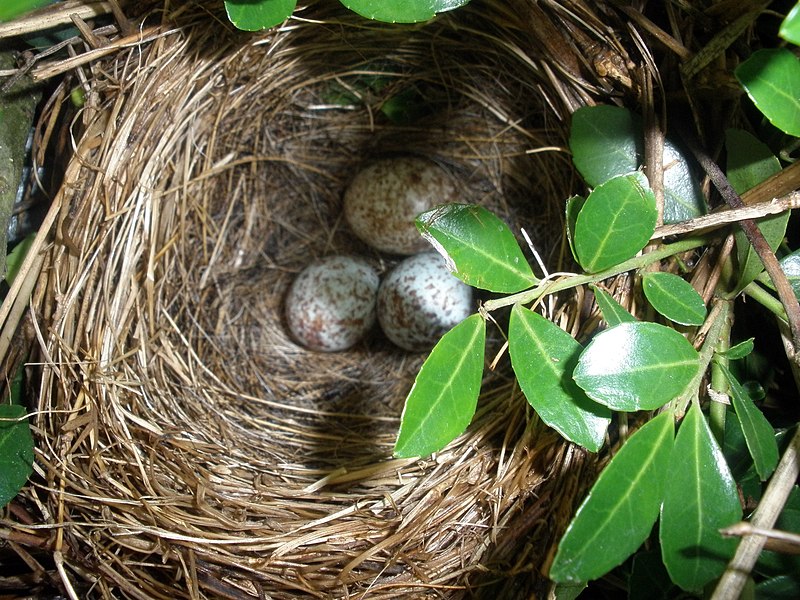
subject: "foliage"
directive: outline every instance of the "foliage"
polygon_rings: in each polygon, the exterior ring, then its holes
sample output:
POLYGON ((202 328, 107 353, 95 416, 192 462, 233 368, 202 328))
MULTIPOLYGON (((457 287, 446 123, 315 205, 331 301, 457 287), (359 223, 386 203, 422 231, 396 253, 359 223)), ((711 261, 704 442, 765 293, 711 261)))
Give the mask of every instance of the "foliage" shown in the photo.
POLYGON ((41 7, 54 1, 55 0, 4 0, 0 5, 0 21, 8 21, 26 13, 41 7))
POLYGON ((11 403, 0 404, 0 508, 14 498, 31 474, 34 456, 32 434, 26 418, 26 410, 20 403, 22 395, 22 380, 24 372, 22 366, 18 371, 10 387, 11 403))
MULTIPOLYGON (((392 23, 411 23, 429 20, 438 13, 451 10, 465 4, 470 0, 340 0, 347 8, 368 19, 392 23)), ((225 0, 225 6, 229 19, 237 28, 247 31, 256 31, 269 28, 280 24, 290 17, 296 6, 296 0, 225 0)))
MULTIPOLYGON (((512 306, 507 334, 511 364, 525 398, 543 422, 571 442, 597 453, 614 436, 610 428, 615 412, 646 413, 641 426, 620 446, 591 489, 562 538, 548 574, 567 595, 625 562, 648 538, 656 551, 635 556, 630 581, 630 597, 641 597, 633 585, 673 586, 694 595, 721 575, 738 542, 722 537, 719 530, 743 518, 737 485, 755 498, 779 461, 775 430, 755 402, 751 380, 742 384, 730 361, 749 360, 755 347, 752 339, 731 345, 728 315, 733 299, 745 289, 771 288, 762 263, 743 235, 736 236, 736 255, 720 285, 720 293, 735 290, 719 301, 719 310, 709 311, 702 297, 682 275, 652 268, 670 256, 670 246, 636 257, 650 241, 658 218, 654 197, 643 172, 642 120, 622 107, 597 106, 578 109, 573 116, 569 143, 574 162, 590 189, 588 196, 573 196, 565 204, 566 234, 574 257, 584 273, 563 276, 558 284, 534 278, 510 230, 482 207, 464 205, 442 206, 418 217, 418 228, 448 262, 455 275, 477 288, 511 295, 488 301, 475 321, 500 308, 512 306), (589 284, 606 325, 584 346, 530 305, 546 294, 589 284), (641 322, 598 284, 608 276, 631 270, 655 320, 641 322), (733 408, 705 410, 704 376, 709 366, 724 384, 733 408), (687 340, 685 327, 702 327, 708 336, 698 351, 687 340), (659 520, 657 540, 651 533, 659 520)), ((795 65, 783 52, 760 52, 747 61, 735 73, 753 101, 776 126, 793 136, 798 119, 795 65)), ((665 163, 671 162, 672 174, 665 173, 664 221, 688 220, 706 213, 705 200, 691 161, 672 140, 666 140, 665 163)), ((765 144, 743 130, 726 132, 727 172, 731 184, 740 194, 780 171, 782 166, 765 144)), ((420 372, 404 411, 404 424, 416 410, 427 419, 416 418, 438 434, 444 422, 430 417, 432 403, 420 397, 420 389, 449 377, 466 354, 483 352, 476 347, 434 348, 420 372)), ((783 242, 789 215, 785 213, 762 219, 758 223, 770 247, 777 251, 783 242)), ((800 297, 800 252, 783 252, 782 266, 800 297)), ((797 589, 797 577, 781 580, 773 570, 763 592, 797 589)), ((471 388, 465 402, 473 412, 476 391, 471 388)), ((468 336, 473 344, 483 344, 483 337, 468 336)), ((799 527, 787 512, 788 527, 799 527)))
POLYGON ((784 47, 774 49, 763 49, 756 52, 736 69, 735 75, 754 103, 773 125, 791 135, 800 137, 800 60, 789 50, 784 47))

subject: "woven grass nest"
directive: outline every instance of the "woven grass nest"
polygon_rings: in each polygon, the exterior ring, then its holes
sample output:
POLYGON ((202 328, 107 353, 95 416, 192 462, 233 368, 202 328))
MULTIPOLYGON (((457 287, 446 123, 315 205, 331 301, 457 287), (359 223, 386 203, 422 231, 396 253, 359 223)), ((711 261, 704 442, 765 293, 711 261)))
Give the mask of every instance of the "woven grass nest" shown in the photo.
MULTIPOLYGON (((282 321, 283 292, 310 259, 334 253, 359 253, 384 273, 397 260, 369 249, 351 235, 341 217, 341 194, 356 171, 377 156, 414 155, 434 160, 459 180, 464 201, 486 204, 518 231, 524 227, 547 264, 555 268, 564 260, 562 206, 578 184, 565 151, 564 118, 577 107, 633 89, 622 75, 630 59, 610 27, 618 16, 578 1, 477 1, 423 25, 391 26, 365 21, 327 0, 302 6, 284 26, 258 35, 235 32, 225 23, 221 6, 160 7, 136 20, 150 41, 117 52, 87 69, 88 105, 72 124, 74 150, 55 200, 57 213, 22 336, 31 342, 16 355, 30 363, 37 389, 37 475, 20 497, 35 527, 21 519, 18 528, 44 537, 41 550, 52 554, 54 584, 77 598, 261 598, 528 597, 547 593, 544 571, 558 536, 596 471, 596 461, 540 424, 516 388, 504 355, 487 374, 476 418, 466 433, 441 453, 418 461, 391 458, 402 405, 424 356, 400 351, 376 333, 352 350, 326 354, 310 352, 291 342, 282 321), (381 107, 397 96, 425 100, 413 118, 389 119, 381 107)), ((581 299, 570 296, 548 307, 549 315, 575 333, 584 326, 581 299)), ((502 346, 501 328, 489 328, 495 350, 502 346)))

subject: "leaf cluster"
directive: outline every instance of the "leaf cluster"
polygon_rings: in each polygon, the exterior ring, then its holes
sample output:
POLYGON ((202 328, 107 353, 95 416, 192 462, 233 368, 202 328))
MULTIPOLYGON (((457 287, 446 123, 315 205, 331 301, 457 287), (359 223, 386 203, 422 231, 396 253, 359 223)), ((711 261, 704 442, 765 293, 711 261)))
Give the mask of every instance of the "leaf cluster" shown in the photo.
MULTIPOLYGON (((641 118, 618 106, 583 107, 572 115, 570 145, 574 162, 591 193, 566 200, 565 213, 567 236, 574 260, 584 273, 537 278, 527 264, 511 230, 480 206, 456 205, 440 207, 417 217, 420 231, 444 257, 455 276, 478 288, 508 295, 490 302, 444 337, 429 355, 407 399, 395 453, 407 457, 436 453, 465 430, 474 413, 480 391, 488 313, 511 305, 506 346, 520 390, 539 419, 567 440, 596 453, 615 439, 609 429, 616 413, 633 413, 645 423, 620 446, 590 491, 562 539, 550 570, 551 579, 575 590, 624 563, 649 537, 658 520, 657 553, 635 561, 631 580, 652 581, 655 575, 687 592, 698 593, 721 575, 737 547, 736 540, 723 537, 720 530, 743 519, 738 487, 747 476, 757 483, 767 480, 777 467, 779 456, 776 431, 758 407, 747 383, 742 383, 732 362, 746 358, 755 348, 752 339, 730 347, 732 302, 741 294, 774 289, 759 256, 742 233, 735 234, 735 259, 729 260, 712 308, 685 278, 680 252, 708 243, 712 237, 682 240, 647 251, 659 223, 689 222, 709 212, 693 160, 676 141, 665 141, 664 206, 661 214, 643 170, 643 131, 641 118), (605 324, 585 345, 553 323, 538 307, 542 296, 589 284, 605 324), (652 320, 640 321, 602 286, 603 279, 626 271, 633 275, 652 320), (704 388, 708 371, 716 387, 709 404, 704 388), (688 341, 701 329, 706 339, 698 349, 688 341), (730 463, 734 445, 739 458, 736 479, 730 463)), ((736 76, 752 101, 772 124, 795 137, 800 119, 800 63, 789 50, 758 51, 736 70, 736 76)), ((766 144, 743 130, 726 131, 727 176, 733 189, 742 194, 783 169, 766 144)), ((772 251, 781 251, 789 217, 788 212, 760 219, 757 224, 772 251)), ((800 299, 800 251, 782 251, 781 267, 800 299)), ((797 8, 781 30, 796 36, 797 8)), ((759 300, 785 319, 778 301, 759 300)), ((775 582, 797 592, 798 580, 775 582)))

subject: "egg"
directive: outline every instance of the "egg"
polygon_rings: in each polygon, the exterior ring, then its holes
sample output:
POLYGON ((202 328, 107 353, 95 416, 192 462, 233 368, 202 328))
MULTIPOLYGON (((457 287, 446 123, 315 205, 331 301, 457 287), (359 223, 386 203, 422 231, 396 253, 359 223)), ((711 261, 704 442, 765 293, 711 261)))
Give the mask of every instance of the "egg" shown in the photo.
POLYGON ((345 192, 343 201, 345 218, 352 232, 364 242, 376 249, 391 254, 410 255, 430 248, 417 230, 414 221, 417 215, 438 205, 455 201, 456 190, 452 177, 434 162, 416 157, 399 157, 378 160, 358 172, 345 192))
POLYGON ((324 258, 312 263, 299 273, 291 285, 285 299, 286 323, 293 338, 302 345, 314 351, 331 352, 345 350, 356 344, 374 324, 376 319, 376 300, 380 277, 364 259, 350 256, 336 255, 324 258))
POLYGON ((379 289, 377 304, 378 320, 385 335, 397 346, 412 352, 429 350, 443 334, 470 315, 473 310, 472 289, 450 273, 443 258, 437 252, 424 252, 406 259, 399 264, 386 276, 379 289))

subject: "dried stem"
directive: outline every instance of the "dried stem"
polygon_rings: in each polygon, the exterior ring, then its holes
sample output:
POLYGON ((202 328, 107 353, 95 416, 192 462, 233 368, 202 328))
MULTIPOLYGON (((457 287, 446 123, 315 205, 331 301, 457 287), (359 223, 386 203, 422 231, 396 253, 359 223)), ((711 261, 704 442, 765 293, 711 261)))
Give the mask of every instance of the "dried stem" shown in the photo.
MULTIPOLYGON (((793 345, 796 349, 800 348, 800 304, 774 253, 754 220, 750 219, 743 219, 739 224, 764 266, 774 285, 785 310, 791 333, 793 345)), ((694 136, 685 130, 681 132, 687 145, 722 196, 727 205, 733 209, 741 209, 745 207, 743 200, 733 188, 717 164, 700 145, 694 136)))

